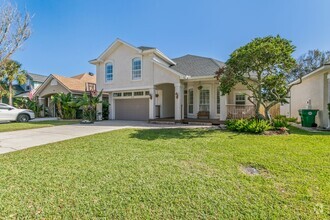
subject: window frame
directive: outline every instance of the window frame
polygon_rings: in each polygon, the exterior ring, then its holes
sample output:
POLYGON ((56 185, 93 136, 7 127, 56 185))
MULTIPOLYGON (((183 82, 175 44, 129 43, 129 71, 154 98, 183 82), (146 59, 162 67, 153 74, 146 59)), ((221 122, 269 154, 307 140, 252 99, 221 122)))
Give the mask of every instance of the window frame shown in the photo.
POLYGON ((194 114, 194 90, 193 88, 189 88, 188 91, 188 114, 194 114))
POLYGON ((134 59, 133 57, 131 64, 132 66, 131 71, 132 69, 131 76, 131 80, 133 81, 137 81, 142 80, 142 58, 140 57, 135 57, 134 59), (140 62, 140 69, 134 69, 135 66, 134 63, 137 60, 141 61, 140 62), (137 71, 139 71, 139 75, 140 75, 138 79, 136 76, 133 75, 136 74, 137 71))
POLYGON ((105 72, 104 73, 104 79, 105 83, 111 83, 113 81, 114 75, 114 62, 110 60, 108 61, 106 61, 104 67, 105 72), (109 81, 107 78, 108 71, 107 73, 108 65, 111 64, 112 68, 111 78, 109 81))
POLYGON ((219 87, 217 87, 216 96, 216 109, 217 107, 216 111, 217 112, 215 113, 219 115, 221 112, 221 93, 219 87))
POLYGON ((200 90, 199 91, 199 111, 206 111, 210 112, 210 99, 211 93, 209 88, 204 88, 200 90), (204 102, 206 103, 202 103, 202 91, 208 91, 208 103, 204 102), (200 107, 203 106, 208 108, 205 109, 200 107))
POLYGON ((235 93, 234 100, 235 105, 238 106, 245 106, 246 104, 246 94, 244 93, 235 93), (239 96, 244 96, 244 100, 240 99, 239 101, 237 98, 239 96), (244 101, 244 104, 237 104, 238 102, 242 102, 243 103, 244 101))

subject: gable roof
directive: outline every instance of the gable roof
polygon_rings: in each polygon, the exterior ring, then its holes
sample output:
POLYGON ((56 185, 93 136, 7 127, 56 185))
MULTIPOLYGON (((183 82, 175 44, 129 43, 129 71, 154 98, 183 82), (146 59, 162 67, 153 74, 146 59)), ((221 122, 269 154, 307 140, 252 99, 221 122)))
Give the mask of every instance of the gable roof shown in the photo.
POLYGON ((202 76, 210 76, 215 75, 215 73, 219 68, 224 66, 225 64, 222 62, 218 60, 211 58, 204 57, 192 55, 188 55, 190 54, 184 56, 172 59, 176 62, 176 65, 170 67, 173 69, 187 76, 193 76, 191 77, 202 76))
POLYGON ((55 74, 53 74, 49 75, 42 85, 38 87, 35 93, 36 94, 40 93, 50 82, 52 79, 56 79, 60 85, 61 85, 70 92, 76 92, 81 93, 85 92, 86 87, 86 83, 91 83, 96 84, 96 76, 93 74, 88 72, 71 77, 66 77, 55 74))
POLYGON ((54 74, 52 74, 55 79, 57 80, 69 90, 71 91, 80 92, 84 92, 86 88, 86 83, 92 83, 96 84, 96 77, 94 74, 88 73, 84 73, 71 77, 71 78, 58 75, 54 74))
POLYGON ((118 38, 104 51, 104 52, 95 59, 89 61, 89 63, 94 64, 104 61, 103 59, 106 54, 115 50, 121 45, 125 45, 135 50, 139 53, 148 52, 152 52, 154 53, 163 59, 163 60, 171 65, 175 65, 175 62, 168 57, 156 48, 152 47, 144 46, 136 47, 118 38))
POLYGON ((27 75, 34 81, 43 83, 41 82, 44 82, 47 78, 49 76, 46 76, 38 74, 31 73, 27 73, 27 75))
POLYGON ((141 46, 140 46, 137 48, 143 51, 154 49, 157 49, 155 47, 141 46))

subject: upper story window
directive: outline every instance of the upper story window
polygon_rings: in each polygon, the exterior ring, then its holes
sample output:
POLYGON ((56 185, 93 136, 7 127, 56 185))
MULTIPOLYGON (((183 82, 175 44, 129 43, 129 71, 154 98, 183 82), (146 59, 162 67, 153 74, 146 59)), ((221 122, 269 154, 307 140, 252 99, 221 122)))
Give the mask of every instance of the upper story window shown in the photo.
POLYGON ((132 61, 132 80, 140 80, 141 78, 141 59, 139 58, 134 58, 132 61))
POLYGON ((107 64, 106 62, 105 69, 105 82, 109 82, 113 80, 113 63, 109 62, 107 64))

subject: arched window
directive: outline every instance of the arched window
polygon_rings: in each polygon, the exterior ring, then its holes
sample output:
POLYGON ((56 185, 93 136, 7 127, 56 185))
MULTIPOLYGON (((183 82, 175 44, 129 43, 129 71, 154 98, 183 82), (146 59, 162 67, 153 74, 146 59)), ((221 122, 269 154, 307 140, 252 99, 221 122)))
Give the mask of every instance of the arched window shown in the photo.
POLYGON ((105 68, 105 82, 109 82, 113 80, 113 64, 111 62, 107 62, 109 63, 106 63, 105 68))
POLYGON ((140 80, 141 78, 141 59, 139 58, 134 58, 132 61, 132 80, 140 80))

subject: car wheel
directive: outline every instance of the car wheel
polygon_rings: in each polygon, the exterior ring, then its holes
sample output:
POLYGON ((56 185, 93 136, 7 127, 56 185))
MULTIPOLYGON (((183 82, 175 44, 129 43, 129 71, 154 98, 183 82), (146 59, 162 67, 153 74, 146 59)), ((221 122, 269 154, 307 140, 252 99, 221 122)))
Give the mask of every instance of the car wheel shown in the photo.
POLYGON ((18 122, 28 122, 29 120, 29 116, 25 114, 22 114, 18 116, 17 119, 18 122))

